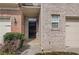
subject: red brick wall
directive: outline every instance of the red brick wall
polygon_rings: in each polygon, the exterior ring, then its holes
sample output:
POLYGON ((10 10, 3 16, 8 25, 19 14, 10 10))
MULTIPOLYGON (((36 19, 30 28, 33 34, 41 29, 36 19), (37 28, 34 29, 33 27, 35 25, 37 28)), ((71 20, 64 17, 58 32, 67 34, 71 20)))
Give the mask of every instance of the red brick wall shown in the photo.
POLYGON ((23 21, 23 15, 20 9, 19 8, 15 8, 17 9, 13 9, 12 11, 5 10, 7 9, 3 10, 0 9, 0 16, 9 16, 10 18, 11 19, 11 17, 15 17, 17 24, 16 24, 11 20, 11 31, 14 32, 24 32, 24 28, 23 24, 24 26, 23 21))

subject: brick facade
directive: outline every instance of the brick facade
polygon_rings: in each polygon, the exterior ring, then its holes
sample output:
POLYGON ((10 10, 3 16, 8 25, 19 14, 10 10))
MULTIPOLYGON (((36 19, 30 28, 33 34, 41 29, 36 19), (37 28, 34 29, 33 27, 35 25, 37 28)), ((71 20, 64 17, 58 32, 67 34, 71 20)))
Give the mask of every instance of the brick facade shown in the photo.
POLYGON ((22 21, 23 16, 22 18, 22 13, 20 9, 18 8, 11 9, 9 8, 10 9, 5 8, 7 9, 3 8, 5 9, 1 8, 0 11, 0 16, 9 17, 10 17, 11 25, 11 31, 14 32, 23 32, 24 31, 22 27, 23 23, 22 25, 23 22, 22 21), (17 24, 14 23, 12 19, 13 16, 16 20, 17 24))
MULTIPOLYGON (((56 3, 49 3, 51 4, 45 3, 47 4, 41 4, 40 8, 39 15, 36 16, 39 16, 39 21, 38 34, 37 38, 41 41, 40 44, 41 42, 41 47, 39 47, 45 50, 61 51, 64 51, 66 47, 65 44, 65 32, 66 34, 65 29, 65 25, 66 17, 69 16, 75 16, 79 17, 79 4, 74 4, 70 3, 72 4, 62 3, 64 4, 60 3, 62 4, 56 3), (53 29, 52 26, 51 21, 52 17, 50 16, 53 14, 60 15, 60 17, 59 28, 56 30, 51 30, 53 29)), ((25 24, 27 16, 28 15, 25 15, 21 12, 24 11, 19 8, 15 8, 17 9, 12 9, 12 10, 11 12, 8 8, 8 10, 4 9, 6 10, 0 9, 0 16, 4 16, 15 17, 17 22, 17 24, 14 24, 12 21, 11 30, 13 32, 22 32, 26 34, 28 37, 28 31, 27 33, 28 27, 28 26, 25 27, 26 24, 25 24)))
POLYGON ((66 17, 69 16, 75 16, 79 17, 79 9, 78 11, 79 7, 78 8, 79 4, 71 4, 73 3, 69 4, 64 3, 66 4, 64 4, 60 3, 62 4, 55 3, 51 3, 49 4, 41 4, 41 20, 40 18, 41 22, 41 48, 43 48, 45 50, 61 51, 65 50, 66 46, 65 45, 65 35, 66 37, 65 32, 66 34, 65 29, 65 25, 66 17), (51 21, 52 17, 50 16, 53 14, 60 15, 59 29, 57 30, 52 30, 52 26, 51 21))

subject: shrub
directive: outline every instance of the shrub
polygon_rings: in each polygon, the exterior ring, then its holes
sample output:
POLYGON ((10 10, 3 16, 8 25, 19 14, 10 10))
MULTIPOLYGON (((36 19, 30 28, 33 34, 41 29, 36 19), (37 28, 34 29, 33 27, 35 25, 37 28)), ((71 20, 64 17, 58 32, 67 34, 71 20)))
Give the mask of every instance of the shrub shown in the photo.
POLYGON ((22 33, 14 32, 9 32, 5 34, 4 37, 4 41, 8 41, 15 40, 20 40, 20 43, 19 48, 22 48, 25 37, 26 36, 22 33))
POLYGON ((15 39, 15 33, 11 32, 9 32, 5 34, 4 37, 4 41, 10 41, 14 39, 15 39))
POLYGON ((22 48, 24 40, 25 40, 25 37, 23 33, 16 33, 16 38, 20 40, 20 44, 19 48, 22 48))
POLYGON ((22 33, 15 32, 17 33, 13 32, 9 32, 5 34, 4 37, 4 45, 1 50, 4 54, 15 54, 18 49, 22 48, 24 40, 25 40, 25 35, 22 33))

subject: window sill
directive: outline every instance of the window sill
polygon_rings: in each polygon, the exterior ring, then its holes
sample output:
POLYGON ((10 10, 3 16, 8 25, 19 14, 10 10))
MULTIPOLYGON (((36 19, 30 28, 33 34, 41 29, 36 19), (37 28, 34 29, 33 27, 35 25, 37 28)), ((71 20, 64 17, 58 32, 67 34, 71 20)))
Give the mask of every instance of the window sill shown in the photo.
POLYGON ((51 29, 51 31, 61 31, 57 28, 53 28, 55 29, 51 29))

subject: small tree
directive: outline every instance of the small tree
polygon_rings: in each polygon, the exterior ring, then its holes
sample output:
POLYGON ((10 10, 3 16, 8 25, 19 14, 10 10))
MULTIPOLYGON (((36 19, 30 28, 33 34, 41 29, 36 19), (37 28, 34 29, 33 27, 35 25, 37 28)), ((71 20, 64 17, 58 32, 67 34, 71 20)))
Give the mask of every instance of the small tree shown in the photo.
POLYGON ((25 40, 25 35, 22 33, 16 33, 16 39, 19 39, 20 41, 19 49, 20 48, 22 48, 24 40, 25 40))
POLYGON ((13 32, 9 32, 5 34, 4 37, 4 44, 5 44, 3 48, 4 52, 10 53, 9 52, 13 53, 17 51, 15 50, 22 48, 24 40, 25 40, 25 35, 23 33, 13 32), (19 43, 18 44, 18 42, 19 42, 19 43))
POLYGON ((13 32, 9 32, 5 34, 4 37, 4 41, 8 41, 15 40, 20 40, 20 43, 19 48, 22 48, 24 40, 25 40, 25 36, 24 33, 13 32))

